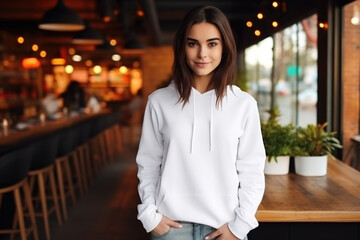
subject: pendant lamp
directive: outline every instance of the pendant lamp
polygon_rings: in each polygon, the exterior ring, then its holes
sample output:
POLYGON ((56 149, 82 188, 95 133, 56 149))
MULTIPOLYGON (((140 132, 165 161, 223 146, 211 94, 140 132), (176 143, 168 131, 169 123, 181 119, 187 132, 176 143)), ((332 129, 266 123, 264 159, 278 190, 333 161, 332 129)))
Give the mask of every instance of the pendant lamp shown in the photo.
POLYGON ((43 30, 58 31, 79 31, 84 29, 85 27, 84 21, 80 18, 78 14, 74 11, 65 6, 63 0, 58 0, 57 5, 53 8, 47 11, 43 16, 38 27, 43 30))
POLYGON ((125 49, 145 49, 146 47, 146 45, 137 38, 133 32, 130 32, 128 35, 127 39, 123 47, 125 49))
POLYGON ((81 31, 76 33, 72 41, 73 44, 90 44, 97 45, 102 44, 104 43, 104 39, 101 33, 91 27, 89 23, 86 20, 85 25, 85 29, 81 31))

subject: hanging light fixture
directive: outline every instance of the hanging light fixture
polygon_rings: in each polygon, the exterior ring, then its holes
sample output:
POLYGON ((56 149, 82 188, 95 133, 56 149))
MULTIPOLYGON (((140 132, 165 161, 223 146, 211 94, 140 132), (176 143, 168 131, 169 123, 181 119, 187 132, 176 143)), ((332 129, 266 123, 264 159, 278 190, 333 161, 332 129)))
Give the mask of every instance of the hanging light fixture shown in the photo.
POLYGON ((72 41, 73 44, 88 44, 99 45, 104 43, 104 40, 102 34, 96 30, 92 28, 88 22, 85 22, 85 29, 75 34, 75 35, 72 41))
POLYGON ((38 27, 41 29, 45 30, 56 31, 79 31, 84 29, 85 27, 84 21, 80 18, 78 14, 74 11, 65 6, 63 0, 58 0, 58 1, 57 5, 53 8, 49 10, 44 14, 38 27))
POLYGON ((137 38, 134 33, 130 32, 128 36, 128 38, 124 45, 123 49, 145 49, 146 47, 146 45, 137 38))

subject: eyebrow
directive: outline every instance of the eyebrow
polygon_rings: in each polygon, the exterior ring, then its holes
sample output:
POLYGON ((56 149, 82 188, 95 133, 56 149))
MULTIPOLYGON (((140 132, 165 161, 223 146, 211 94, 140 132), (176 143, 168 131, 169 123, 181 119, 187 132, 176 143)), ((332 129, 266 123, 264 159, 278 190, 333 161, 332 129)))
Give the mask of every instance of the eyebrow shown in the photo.
MULTIPOLYGON (((216 41, 220 41, 220 39, 218 38, 211 38, 206 40, 207 42, 216 41)), ((193 41, 198 42, 198 40, 191 38, 188 37, 187 40, 189 41, 193 41)))

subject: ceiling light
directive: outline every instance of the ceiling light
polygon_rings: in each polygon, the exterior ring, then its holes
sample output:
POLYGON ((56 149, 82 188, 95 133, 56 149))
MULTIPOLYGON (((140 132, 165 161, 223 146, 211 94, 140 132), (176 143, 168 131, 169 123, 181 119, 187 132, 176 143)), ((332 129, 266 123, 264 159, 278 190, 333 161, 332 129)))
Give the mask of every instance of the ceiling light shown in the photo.
POLYGON ((54 65, 65 65, 66 62, 64 58, 54 58, 51 60, 51 64, 54 65))
POLYGON ((72 41, 73 44, 89 44, 96 45, 103 44, 104 42, 102 34, 96 30, 92 28, 88 22, 85 22, 85 29, 75 34, 75 35, 72 41))
POLYGON ((99 74, 103 71, 102 70, 101 66, 97 65, 93 67, 93 71, 95 74, 99 74))
POLYGON ((356 5, 354 5, 353 10, 353 15, 351 19, 351 23, 354 25, 359 25, 360 23, 360 14, 359 7, 356 5))
POLYGON ((129 73, 128 72, 128 68, 125 66, 121 66, 119 69, 119 71, 123 74, 129 73))
POLYGON ((66 65, 65 67, 65 71, 67 74, 71 74, 74 70, 74 67, 71 65, 66 65))
POLYGON ((27 69, 31 69, 38 68, 41 66, 41 63, 39 59, 35 57, 25 57, 27 58, 22 59, 22 64, 23 68, 27 69))
POLYGON ((80 62, 82 59, 81 55, 75 54, 74 56, 73 54, 72 60, 75 62, 80 62))
POLYGON ((118 54, 113 54, 112 56, 112 60, 115 61, 120 61, 121 60, 121 56, 118 54))
POLYGON ((62 0, 58 0, 58 1, 57 5, 53 8, 47 11, 43 16, 39 25, 39 28, 44 30, 59 31, 77 31, 81 30, 85 28, 84 22, 83 21, 76 12, 66 7, 62 0))

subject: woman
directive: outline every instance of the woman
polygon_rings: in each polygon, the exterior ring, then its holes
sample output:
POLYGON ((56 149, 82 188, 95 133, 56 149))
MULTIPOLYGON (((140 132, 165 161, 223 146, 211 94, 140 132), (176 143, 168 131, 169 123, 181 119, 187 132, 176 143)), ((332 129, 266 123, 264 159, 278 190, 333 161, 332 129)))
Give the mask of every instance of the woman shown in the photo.
POLYGON ((140 144, 136 160, 138 165, 139 191, 141 202, 138 207, 138 219, 142 221, 144 228, 152 233, 152 239, 174 240, 217 239, 221 240, 246 239, 247 233, 258 225, 255 214, 264 192, 264 173, 265 152, 262 140, 259 117, 256 101, 248 94, 232 85, 236 71, 236 46, 229 22, 221 11, 211 5, 193 8, 185 17, 174 38, 174 49, 173 80, 168 87, 156 91, 150 95, 146 107, 140 144))

